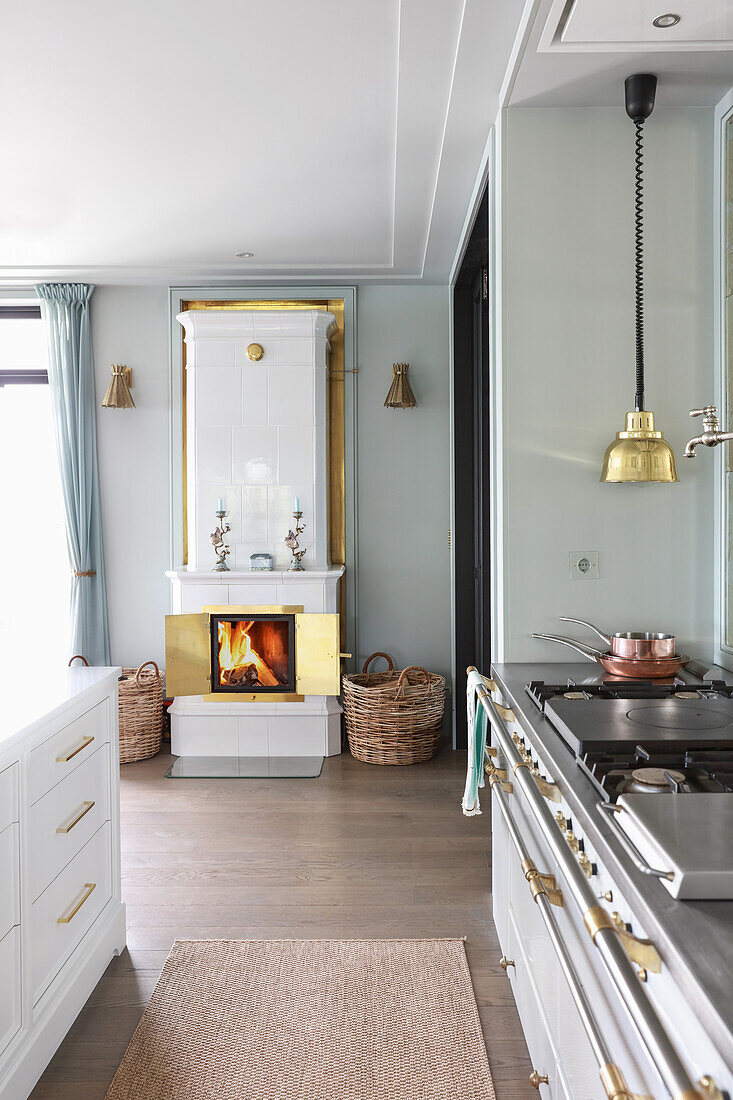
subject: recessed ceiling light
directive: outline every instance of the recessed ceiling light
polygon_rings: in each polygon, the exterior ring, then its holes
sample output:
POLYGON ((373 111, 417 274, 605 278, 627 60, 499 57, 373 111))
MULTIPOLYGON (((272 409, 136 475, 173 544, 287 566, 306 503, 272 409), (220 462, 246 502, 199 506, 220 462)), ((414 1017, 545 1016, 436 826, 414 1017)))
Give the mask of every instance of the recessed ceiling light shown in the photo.
POLYGON ((668 13, 659 16, 653 20, 653 26, 660 28, 669 28, 678 25, 681 20, 680 14, 668 13))
POLYGON ((247 251, 243 251, 235 254, 237 258, 244 259, 253 258, 254 253, 247 251))

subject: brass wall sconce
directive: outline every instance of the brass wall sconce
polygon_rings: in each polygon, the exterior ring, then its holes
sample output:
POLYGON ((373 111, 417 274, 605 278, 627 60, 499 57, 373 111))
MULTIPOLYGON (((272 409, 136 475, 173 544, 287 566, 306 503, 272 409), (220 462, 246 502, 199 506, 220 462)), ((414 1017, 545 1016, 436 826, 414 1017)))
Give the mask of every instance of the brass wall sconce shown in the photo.
POLYGON ((132 369, 124 365, 115 364, 110 366, 111 378, 101 404, 107 408, 130 409, 135 408, 135 403, 130 391, 132 376, 132 369))
POLYGON ((393 377, 389 392, 384 403, 385 407, 398 409, 415 408, 418 404, 408 378, 409 363, 393 364, 393 377))

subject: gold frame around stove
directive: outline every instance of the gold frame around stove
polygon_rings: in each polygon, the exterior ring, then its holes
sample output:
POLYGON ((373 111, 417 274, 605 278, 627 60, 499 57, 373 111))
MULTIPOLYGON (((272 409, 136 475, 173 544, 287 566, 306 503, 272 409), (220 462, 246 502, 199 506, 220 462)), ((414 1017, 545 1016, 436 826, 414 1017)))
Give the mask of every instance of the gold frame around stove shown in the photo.
POLYGON ((304 613, 302 605, 204 605, 200 613, 172 615, 166 616, 166 664, 171 682, 178 683, 179 669, 183 666, 183 682, 188 689, 176 693, 181 695, 200 694, 205 702, 304 702, 306 694, 336 696, 340 693, 340 674, 339 615, 326 613, 304 613), (286 614, 295 616, 296 636, 300 634, 295 654, 296 685, 306 679, 308 689, 303 693, 280 693, 204 692, 189 689, 191 682, 211 685, 211 650, 207 623, 211 614, 219 613, 245 616, 257 614, 286 614), (210 671, 205 677, 205 668, 210 671))

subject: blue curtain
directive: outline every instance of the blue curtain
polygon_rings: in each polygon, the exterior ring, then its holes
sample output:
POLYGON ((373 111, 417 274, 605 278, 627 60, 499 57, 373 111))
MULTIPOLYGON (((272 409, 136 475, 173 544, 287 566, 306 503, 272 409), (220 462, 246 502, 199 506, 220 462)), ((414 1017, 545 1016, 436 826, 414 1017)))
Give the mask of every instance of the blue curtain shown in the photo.
POLYGON ((52 391, 57 445, 65 505, 67 539, 72 577, 71 600, 71 653, 83 654, 92 665, 110 665, 109 639, 97 455, 95 390, 89 302, 94 286, 81 284, 42 284, 35 287, 46 326, 49 351, 49 382, 52 391))

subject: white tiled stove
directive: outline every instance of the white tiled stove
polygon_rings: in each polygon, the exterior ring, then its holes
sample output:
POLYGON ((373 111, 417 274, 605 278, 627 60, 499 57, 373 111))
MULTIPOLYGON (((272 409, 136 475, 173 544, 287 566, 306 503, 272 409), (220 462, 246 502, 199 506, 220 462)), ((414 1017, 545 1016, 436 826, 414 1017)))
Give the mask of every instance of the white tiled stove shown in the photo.
MULTIPOLYGON (((173 613, 198 613, 207 605, 303 606, 304 612, 338 612, 338 582, 344 568, 328 566, 327 516, 327 391, 328 335, 336 321, 331 313, 315 310, 258 311, 208 310, 182 312, 178 318, 185 330, 187 378, 187 504, 189 567, 171 572, 173 613), (231 527, 229 573, 212 572, 214 555, 210 540, 218 498, 223 498, 231 527), (294 498, 298 496, 306 528, 300 544, 307 547, 302 573, 286 570, 292 556, 282 540, 293 523, 294 498), (274 572, 249 572, 251 553, 268 552, 274 557, 274 572), (247 346, 259 343, 265 353, 258 363, 247 358, 247 346)), ((193 696, 176 698, 170 709, 173 754, 184 756, 251 756, 332 755, 341 751, 341 708, 336 698, 307 695, 303 702, 214 702, 193 696)))

